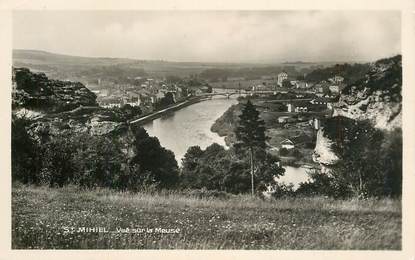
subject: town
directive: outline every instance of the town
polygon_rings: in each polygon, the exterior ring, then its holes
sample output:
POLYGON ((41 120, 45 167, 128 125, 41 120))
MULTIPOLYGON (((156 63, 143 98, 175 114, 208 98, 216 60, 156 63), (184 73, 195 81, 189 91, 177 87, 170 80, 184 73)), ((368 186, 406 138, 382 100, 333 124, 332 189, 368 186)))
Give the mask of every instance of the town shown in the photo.
MULTIPOLYGON (((230 77, 221 82, 212 82, 199 78, 174 78, 173 80, 168 77, 160 78, 150 78, 138 76, 134 78, 127 77, 126 83, 119 83, 98 78, 95 82, 90 82, 85 85, 96 94, 99 105, 106 108, 120 108, 125 105, 129 105, 133 107, 139 107, 142 112, 141 116, 147 115, 156 111, 186 100, 197 97, 229 96, 233 94, 255 96, 267 96, 269 100, 267 102, 279 101, 285 106, 279 112, 295 113, 318 112, 326 109, 331 109, 332 103, 345 85, 343 77, 337 75, 317 83, 313 83, 302 80, 298 80, 289 76, 286 72, 280 72, 274 76, 272 75, 263 76, 259 79, 254 79, 248 80, 243 77, 230 77)), ((288 122, 292 119, 288 114, 277 118, 280 123, 288 122)))

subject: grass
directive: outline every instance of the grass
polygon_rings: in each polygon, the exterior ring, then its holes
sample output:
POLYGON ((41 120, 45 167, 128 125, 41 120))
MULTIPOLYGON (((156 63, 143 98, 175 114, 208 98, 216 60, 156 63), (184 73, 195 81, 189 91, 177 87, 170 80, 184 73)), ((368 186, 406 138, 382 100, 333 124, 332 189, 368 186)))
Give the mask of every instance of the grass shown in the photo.
POLYGON ((167 192, 155 194, 147 193, 132 194, 105 190, 83 191, 73 187, 56 189, 41 187, 19 186, 12 189, 12 249, 19 249, 321 249, 348 249, 399 250, 401 246, 401 202, 397 200, 337 200, 325 198, 290 198, 267 201, 242 195, 232 196, 227 199, 208 198, 204 199, 167 192), (105 227, 108 232, 76 232, 83 227, 105 227), (117 232, 117 228, 131 228, 127 233, 117 232), (172 233, 163 233, 158 228, 174 230, 164 230, 172 233), (152 234, 146 232, 153 228, 152 234))

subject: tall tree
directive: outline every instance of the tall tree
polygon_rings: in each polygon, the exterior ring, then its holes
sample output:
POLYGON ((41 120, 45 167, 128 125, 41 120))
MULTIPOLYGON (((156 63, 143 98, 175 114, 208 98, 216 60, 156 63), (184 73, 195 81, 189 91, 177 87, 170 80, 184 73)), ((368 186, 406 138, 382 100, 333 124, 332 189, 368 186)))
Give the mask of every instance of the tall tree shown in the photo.
POLYGON ((251 185, 251 192, 254 196, 254 176, 255 172, 254 157, 254 153, 256 149, 260 149, 264 150, 266 146, 266 142, 267 138, 265 134, 265 124, 263 120, 259 118, 259 113, 249 99, 245 105, 242 110, 242 114, 239 116, 239 120, 238 125, 235 130, 235 134, 238 142, 238 146, 247 148, 249 153, 250 161, 251 185))
POLYGON ((150 137, 144 128, 139 127, 134 130, 135 139, 134 143, 135 149, 135 155, 132 159, 131 164, 139 167, 142 173, 150 174, 155 184, 161 188, 169 188, 174 186, 177 184, 179 176, 179 170, 177 162, 172 151, 166 149, 160 145, 158 138, 154 137, 150 137))

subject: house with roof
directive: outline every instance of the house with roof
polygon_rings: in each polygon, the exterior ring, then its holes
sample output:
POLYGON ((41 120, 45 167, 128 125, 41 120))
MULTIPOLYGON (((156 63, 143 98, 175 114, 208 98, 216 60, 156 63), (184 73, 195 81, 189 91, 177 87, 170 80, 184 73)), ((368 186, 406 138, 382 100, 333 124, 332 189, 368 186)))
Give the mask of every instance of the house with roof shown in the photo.
POLYGON ((290 149, 294 149, 295 147, 294 142, 289 139, 287 139, 283 140, 280 144, 281 144, 281 148, 284 148, 290 150, 290 149))
POLYGON ((289 113, 296 112, 296 113, 303 112, 308 112, 309 106, 308 102, 295 102, 291 103, 288 103, 287 106, 287 112, 291 112, 289 113))
POLYGON ((337 84, 343 83, 344 79, 342 76, 336 75, 328 80, 331 82, 337 84))
POLYGON ((310 101, 311 104, 316 105, 327 105, 328 102, 326 98, 322 97, 318 97, 310 101))
POLYGON ((296 81, 295 84, 292 85, 295 85, 296 88, 304 89, 309 87, 308 83, 304 81, 296 81))
POLYGON ((252 86, 252 91, 267 91, 271 90, 272 87, 262 84, 260 84, 252 86))
POLYGON ((99 104, 101 107, 108 108, 113 108, 118 107, 119 109, 122 105, 122 100, 121 100, 118 98, 109 98, 105 99, 101 99, 99 104))
POLYGON ((339 93, 340 91, 340 86, 338 85, 330 85, 329 87, 329 91, 332 93, 339 93))
POLYGON ((292 118, 289 116, 281 116, 277 118, 279 124, 280 123, 286 123, 290 121, 288 120, 292 118))

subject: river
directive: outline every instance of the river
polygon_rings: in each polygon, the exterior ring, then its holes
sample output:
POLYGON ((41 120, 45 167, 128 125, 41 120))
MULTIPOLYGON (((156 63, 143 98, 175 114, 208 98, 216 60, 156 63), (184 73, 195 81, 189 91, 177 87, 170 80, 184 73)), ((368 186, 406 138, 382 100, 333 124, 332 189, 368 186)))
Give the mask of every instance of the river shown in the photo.
POLYGON ((217 118, 218 118, 233 104, 237 103, 236 97, 228 99, 221 97, 220 97, 200 102, 169 113, 142 126, 146 129, 150 136, 157 136, 161 144, 161 145, 174 152, 177 161, 181 165, 181 160, 189 147, 197 145, 204 149, 211 144, 216 142, 221 145, 226 146, 224 138, 210 131, 211 127, 217 118))
POLYGON ((301 182, 305 182, 309 180, 309 176, 307 173, 308 168, 300 167, 284 166, 282 167, 286 170, 283 176, 282 176, 275 180, 280 183, 288 184, 292 183, 294 185, 293 189, 296 190, 301 182))
MULTIPOLYGON (((226 146, 224 138, 210 131, 211 127, 217 118, 218 118, 232 105, 238 102, 235 96, 228 99, 222 97, 214 98, 210 100, 203 101, 166 114, 161 117, 143 125, 150 136, 156 136, 159 140, 162 146, 174 152, 177 161, 181 166, 181 160, 189 147, 197 145, 203 149, 215 142, 221 145, 226 146)), ((284 176, 279 179, 280 182, 293 183, 296 189, 299 183, 307 180, 308 176, 305 168, 296 168, 285 165, 286 172, 284 176)))

